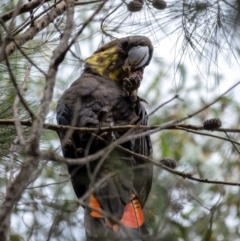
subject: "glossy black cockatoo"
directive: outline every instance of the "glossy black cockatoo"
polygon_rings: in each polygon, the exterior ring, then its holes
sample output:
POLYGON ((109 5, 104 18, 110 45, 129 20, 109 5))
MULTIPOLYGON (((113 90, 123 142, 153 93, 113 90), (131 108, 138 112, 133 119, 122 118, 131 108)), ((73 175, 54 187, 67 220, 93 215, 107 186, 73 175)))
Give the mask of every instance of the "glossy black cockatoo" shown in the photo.
MULTIPOLYGON (((153 49, 151 42, 146 36, 130 36, 112 41, 99 48, 93 55, 86 59, 83 74, 67 89, 59 100, 57 106, 57 121, 59 125, 65 125, 77 127, 92 127, 96 128, 138 124, 147 125, 148 119, 141 98, 136 94, 142 80, 144 68, 148 65, 152 57, 153 49)), ((83 198, 85 203, 84 208, 84 224, 87 240, 107 240, 103 237, 113 240, 111 237, 121 240, 141 240, 148 232, 145 224, 142 210, 150 192, 152 181, 152 167, 142 159, 125 152, 116 147, 103 159, 99 158, 86 164, 67 166, 72 182, 73 187, 78 198, 83 198)), ((59 131, 63 155, 67 158, 80 158, 95 153, 118 140, 126 132, 118 131, 101 133, 95 131, 94 135, 76 132, 59 131), (102 137, 97 139, 96 134, 102 137)), ((142 136, 135 139, 127 140, 120 145, 133 152, 150 157, 152 152, 150 137, 141 131, 142 136)), ((138 133, 134 131, 130 135, 138 133)))

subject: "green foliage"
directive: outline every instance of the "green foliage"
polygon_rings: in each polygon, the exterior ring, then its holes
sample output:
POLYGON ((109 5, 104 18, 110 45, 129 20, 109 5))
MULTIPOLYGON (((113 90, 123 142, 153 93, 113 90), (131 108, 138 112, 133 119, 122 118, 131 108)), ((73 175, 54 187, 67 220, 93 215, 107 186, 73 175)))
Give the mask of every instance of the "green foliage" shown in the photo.
MULTIPOLYGON (((46 122, 55 123, 55 111, 57 100, 64 90, 80 75, 85 58, 95 50, 102 43, 112 38, 101 35, 99 24, 102 20, 102 29, 115 36, 127 33, 151 35, 155 45, 165 31, 182 35, 176 40, 176 54, 172 56, 173 62, 169 63, 166 55, 164 60, 154 56, 151 71, 145 70, 143 83, 138 93, 150 103, 146 107, 149 112, 177 94, 179 98, 163 106, 150 117, 150 125, 161 125, 185 117, 204 106, 225 90, 228 83, 233 82, 231 74, 239 71, 239 67, 231 72, 225 74, 225 69, 218 69, 218 53, 225 53, 224 40, 231 46, 226 58, 236 50, 235 58, 239 59, 239 39, 233 38, 229 41, 228 37, 236 35, 239 31, 237 14, 235 19, 236 8, 234 13, 226 15, 226 21, 219 19, 222 24, 229 23, 229 16, 232 16, 232 24, 235 30, 234 34, 223 34, 224 26, 228 29, 232 25, 215 25, 212 17, 210 25, 206 19, 211 8, 210 3, 205 1, 190 1, 176 2, 160 14, 157 10, 151 9, 149 0, 144 5, 144 18, 125 11, 119 6, 125 2, 108 1, 109 3, 78 39, 67 55, 58 72, 53 98, 46 122), (203 31, 205 20, 210 30, 214 26, 215 34, 203 31), (191 36, 187 35, 188 25, 181 26, 184 19, 190 24, 191 36), (188 51, 191 61, 184 64, 183 60, 188 51), (198 75, 193 69, 193 63, 197 63, 198 75), (184 38, 181 47, 177 48, 178 43, 182 41, 181 36, 184 38), (188 13, 182 16, 182 6, 188 13), (206 71, 201 68, 201 64, 206 65, 206 71), (197 23, 201 23, 201 28, 197 28, 197 23), (217 69, 213 74, 212 66, 217 69), (204 43, 205 36, 209 41, 204 43), (214 84, 208 81, 214 79, 214 84), (126 20, 123 25, 122 19, 126 20)), ((153 187, 144 211, 145 217, 153 238, 162 241, 212 241, 231 240, 238 241, 240 236, 240 221, 239 187, 194 182, 164 171, 159 168, 154 168, 153 187)), ((49 161, 41 161, 36 169, 32 180, 27 187, 19 203, 15 206, 11 222, 12 228, 10 241, 31 240, 84 240, 83 209, 79 205, 71 186, 70 178, 64 165, 49 161)), ((223 140, 180 130, 163 130, 152 135, 154 153, 153 158, 157 162, 163 157, 171 157, 177 161, 177 170, 190 173, 203 179, 239 182, 240 169, 239 158, 239 146, 223 140)), ((20 87, 26 74, 29 63, 28 58, 46 73, 48 69, 53 51, 59 41, 66 22, 65 15, 57 19, 33 39, 27 42, 22 48, 25 55, 17 51, 9 57, 11 69, 20 87)), ((25 157, 19 145, 14 144, 14 151, 9 150, 17 134, 16 127, 12 126, 0 126, 0 197, 3 202, 11 170, 15 178, 25 157)), ((185 121, 184 124, 201 125, 204 120, 214 117, 220 118, 225 128, 239 128, 240 119, 239 90, 237 88, 213 105, 185 121)), ((13 119, 13 105, 16 95, 7 66, 4 62, 0 67, 0 119, 13 119)), ((32 66, 24 97, 33 112, 37 114, 45 84, 45 77, 36 67, 32 66)), ((40 144, 41 150, 54 150, 60 154, 58 137, 54 131, 44 130, 40 144)), ((75 33, 80 29, 92 10, 96 7, 96 3, 75 7, 75 33)), ((18 27, 30 18, 28 12, 17 17, 12 26, 13 34, 18 32, 18 27)), ((0 7, 2 13, 9 11, 19 2, 4 0, 0 7)), ((21 119, 28 119, 29 115, 20 102, 19 111, 21 119)), ((0 46, 7 33, 1 24, 0 29, 0 46)), ((201 132, 215 135, 228 138, 223 132, 201 132)), ((239 141, 239 133, 228 134, 232 140, 239 141)), ((26 141, 31 128, 23 127, 26 141)), ((217 10, 217 4, 222 4, 226 1, 214 1, 214 14, 217 10)), ((39 12, 55 2, 51 1, 41 6, 39 12)), ((230 1, 233 6, 239 6, 239 1, 230 1)), ((9 28, 10 20, 4 24, 9 28)))
MULTIPOLYGON (((186 241, 195 240, 221 240, 221 237, 227 237, 227 240, 238 240, 239 234, 238 228, 239 212, 229 210, 238 210, 238 204, 233 201, 239 194, 239 188, 237 187, 212 185, 207 183, 201 183, 185 180, 172 174, 167 173, 156 168, 152 192, 147 204, 146 213, 146 219, 153 231, 153 237, 157 237, 161 240, 182 240, 186 241), (231 222, 236 221, 233 233, 231 222)), ((215 138, 195 134, 178 130, 164 130, 153 135, 152 140, 154 144, 154 160, 159 160, 163 157, 169 157, 175 159, 178 164, 177 169, 185 172, 189 172, 203 179, 220 180, 238 182, 239 170, 239 154, 231 143, 215 138)), ((193 84, 189 83, 189 80, 186 67, 182 66, 178 70, 182 80, 177 92, 182 100, 175 100, 163 107, 151 116, 150 121, 153 124, 163 124, 186 116, 201 108, 219 95, 219 91, 216 91, 216 86, 207 89, 207 95, 211 97, 206 100, 205 82, 198 82, 198 77, 196 76, 194 81, 190 80, 193 84)), ((201 125, 204 120, 214 117, 219 117, 223 122, 224 127, 233 128, 237 128, 239 121, 239 115, 233 113, 239 113, 239 109, 238 101, 231 96, 225 96, 214 105, 208 108, 186 121, 185 124, 201 125), (229 119, 230 112, 234 119, 229 119)), ((151 110, 177 93, 174 84, 167 86, 163 78, 158 86, 154 84, 156 80, 154 78, 147 93, 151 93, 150 96, 160 96, 149 103, 151 110)), ((226 137, 224 133, 213 132, 208 134, 226 137)), ((237 134, 230 135, 234 140, 238 140, 237 134)), ((159 78, 158 72, 155 78, 159 78)))
POLYGON ((16 234, 14 234, 10 236, 10 241, 23 241, 24 239, 20 236, 16 234))

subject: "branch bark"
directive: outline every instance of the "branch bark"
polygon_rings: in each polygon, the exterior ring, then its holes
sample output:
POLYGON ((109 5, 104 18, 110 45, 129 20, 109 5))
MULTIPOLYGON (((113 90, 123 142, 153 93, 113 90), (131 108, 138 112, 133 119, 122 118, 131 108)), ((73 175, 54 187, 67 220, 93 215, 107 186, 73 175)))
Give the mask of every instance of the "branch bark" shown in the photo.
MULTIPOLYGON (((19 15, 26 12, 30 11, 42 4, 46 2, 48 2, 51 0, 34 0, 30 2, 25 4, 21 5, 18 10, 18 15, 19 15)), ((14 9, 1 15, 0 16, 0 22, 1 20, 5 22, 6 21, 10 20, 13 16, 16 10, 14 9)))
MULTIPOLYGON (((57 71, 58 66, 61 62, 58 61, 61 56, 62 52, 66 49, 68 45, 68 41, 70 37, 73 26, 74 6, 74 0, 67 0, 67 4, 62 2, 62 12, 65 5, 67 8, 67 22, 66 27, 64 31, 63 36, 53 55, 46 80, 46 84, 43 97, 41 103, 40 110, 37 117, 36 115, 33 121, 32 128, 28 144, 26 147, 27 157, 21 166, 20 171, 16 178, 13 182, 7 194, 0 210, 0 240, 3 241, 8 240, 7 232, 9 223, 10 217, 13 207, 20 199, 34 172, 38 165, 39 157, 39 142, 43 128, 43 124, 47 114, 49 110, 49 106, 52 100, 53 88, 55 84, 55 79, 57 71)), ((49 18, 48 20, 45 15, 45 20, 50 24, 49 18)), ((53 14, 52 19, 56 18, 53 14)))
MULTIPOLYGON (((139 125, 141 126, 129 125, 123 126, 103 127, 99 128, 79 127, 75 127, 69 126, 44 123, 42 128, 54 131, 66 131, 70 129, 71 130, 77 131, 81 133, 93 133, 97 131, 101 133, 109 131, 121 131, 121 132, 129 130, 134 128, 136 130, 146 131, 153 130, 161 128, 161 130, 182 130, 186 131, 197 130, 203 130, 203 125, 179 124, 166 126, 160 125, 145 126, 139 125)), ((240 129, 232 128, 219 128, 213 131, 215 132, 219 132, 240 133, 240 129)), ((15 120, 13 119, 0 119, 0 126, 13 126, 15 120)), ((32 125, 32 121, 30 120, 21 120, 20 122, 22 126, 29 127, 33 126, 32 125)))
POLYGON ((235 182, 221 181, 213 180, 205 178, 205 179, 197 177, 194 176, 193 173, 189 172, 184 172, 175 170, 166 166, 161 163, 155 161, 148 157, 138 154, 123 147, 119 145, 115 145, 114 143, 99 151, 94 154, 81 158, 77 158, 73 159, 69 158, 65 158, 58 155, 53 151, 49 150, 50 151, 42 151, 40 154, 42 160, 46 160, 57 161, 57 162, 71 165, 82 165, 96 160, 97 159, 101 158, 105 153, 114 147, 133 156, 141 159, 145 161, 147 163, 142 165, 152 165, 163 169, 166 171, 183 178, 198 182, 204 183, 219 184, 233 186, 240 186, 240 182, 235 182))
POLYGON ((0 63, 4 61, 6 57, 6 55, 8 56, 10 55, 28 41, 34 38, 34 36, 45 28, 59 16, 63 14, 65 12, 66 8, 66 4, 65 2, 61 2, 53 9, 47 13, 47 14, 37 21, 34 22, 34 26, 29 27, 24 33, 18 36, 12 41, 3 49, 3 46, 0 52, 0 63), (5 54, 2 53, 5 51, 5 54))

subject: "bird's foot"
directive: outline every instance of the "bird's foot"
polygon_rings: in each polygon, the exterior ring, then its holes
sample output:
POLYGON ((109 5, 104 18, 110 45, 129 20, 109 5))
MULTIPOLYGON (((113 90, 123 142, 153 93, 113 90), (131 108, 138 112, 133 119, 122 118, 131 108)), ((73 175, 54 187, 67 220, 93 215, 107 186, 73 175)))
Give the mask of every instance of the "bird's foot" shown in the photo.
POLYGON ((134 91, 138 89, 140 86, 141 81, 143 77, 142 73, 141 71, 138 71, 131 73, 130 76, 123 79, 123 88, 128 94, 129 95, 134 91))

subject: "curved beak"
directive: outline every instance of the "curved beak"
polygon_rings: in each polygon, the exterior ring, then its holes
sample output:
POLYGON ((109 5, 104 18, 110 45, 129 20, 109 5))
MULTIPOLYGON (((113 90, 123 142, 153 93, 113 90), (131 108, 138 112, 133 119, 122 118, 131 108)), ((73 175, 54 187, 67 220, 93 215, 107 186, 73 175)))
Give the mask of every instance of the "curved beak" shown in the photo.
POLYGON ((136 69, 141 67, 145 65, 149 59, 149 48, 146 46, 137 46, 132 48, 131 48, 129 52, 128 53, 128 60, 127 58, 128 63, 131 67, 131 69, 136 69))

